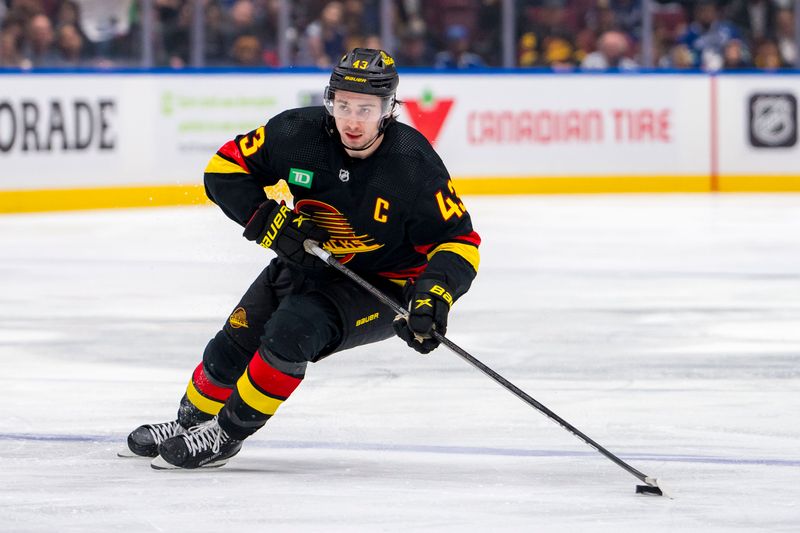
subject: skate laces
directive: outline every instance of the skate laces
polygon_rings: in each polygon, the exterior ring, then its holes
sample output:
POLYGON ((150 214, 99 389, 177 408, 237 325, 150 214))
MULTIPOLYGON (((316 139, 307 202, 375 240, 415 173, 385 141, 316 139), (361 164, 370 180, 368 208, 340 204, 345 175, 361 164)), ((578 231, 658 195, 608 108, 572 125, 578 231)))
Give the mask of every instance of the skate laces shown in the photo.
POLYGON ((185 430, 177 421, 171 421, 169 422, 148 425, 147 427, 153 437, 155 443, 159 444, 167 439, 180 434, 185 430))
POLYGON ((216 417, 206 423, 190 428, 187 433, 183 434, 183 438, 190 452, 194 456, 208 449, 215 453, 219 453, 221 446, 229 440, 227 433, 217 424, 216 417))

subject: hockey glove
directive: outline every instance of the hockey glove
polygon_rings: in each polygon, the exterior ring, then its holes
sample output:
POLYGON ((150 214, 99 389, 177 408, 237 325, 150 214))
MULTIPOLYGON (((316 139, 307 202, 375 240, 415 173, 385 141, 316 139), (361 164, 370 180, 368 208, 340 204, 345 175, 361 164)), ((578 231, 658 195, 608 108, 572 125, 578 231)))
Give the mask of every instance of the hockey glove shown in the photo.
POLYGON ((275 200, 268 200, 260 205, 247 224, 243 233, 244 237, 276 252, 282 259, 305 268, 322 268, 326 264, 315 256, 306 252, 303 245, 306 239, 310 239, 320 244, 328 240, 329 236, 327 232, 313 223, 309 217, 300 213, 296 213, 283 203, 278 204, 275 200))
POLYGON ((446 333, 448 313, 453 302, 452 293, 442 282, 430 279, 419 280, 414 287, 410 301, 408 318, 399 315, 393 322, 393 327, 397 335, 405 341, 410 347, 423 354, 427 354, 439 346, 440 342, 431 336, 433 329, 442 335, 446 333))

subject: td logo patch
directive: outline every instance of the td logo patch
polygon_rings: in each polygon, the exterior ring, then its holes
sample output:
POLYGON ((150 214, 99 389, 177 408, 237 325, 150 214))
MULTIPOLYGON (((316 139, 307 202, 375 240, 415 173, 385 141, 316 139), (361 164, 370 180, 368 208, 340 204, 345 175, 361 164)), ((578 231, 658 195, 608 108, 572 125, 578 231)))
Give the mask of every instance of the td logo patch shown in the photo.
POLYGON ((752 146, 760 148, 782 148, 794 146, 797 141, 797 99, 793 94, 785 93, 758 93, 751 96, 749 100, 749 139, 752 146))
POLYGON ((296 168, 289 168, 289 176, 288 183, 303 187, 310 189, 312 184, 314 173, 315 172, 307 170, 296 168))

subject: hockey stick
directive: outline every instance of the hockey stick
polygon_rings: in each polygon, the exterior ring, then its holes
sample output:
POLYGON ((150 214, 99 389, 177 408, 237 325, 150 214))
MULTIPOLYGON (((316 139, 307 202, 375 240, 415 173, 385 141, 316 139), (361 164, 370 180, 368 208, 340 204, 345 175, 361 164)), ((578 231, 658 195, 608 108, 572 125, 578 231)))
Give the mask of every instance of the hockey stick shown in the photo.
MULTIPOLYGON (((535 399, 523 391, 441 334, 433 330, 432 336, 456 354, 519 398, 561 426, 645 484, 636 486, 636 493, 655 495, 661 496, 665 494, 659 486, 657 479, 649 476, 636 469, 612 453, 535 399)), ((316 256, 349 278, 369 292, 399 315, 408 318, 408 311, 404 309, 396 302, 334 258, 332 254, 321 248, 313 241, 306 239, 304 246, 306 251, 316 256)))

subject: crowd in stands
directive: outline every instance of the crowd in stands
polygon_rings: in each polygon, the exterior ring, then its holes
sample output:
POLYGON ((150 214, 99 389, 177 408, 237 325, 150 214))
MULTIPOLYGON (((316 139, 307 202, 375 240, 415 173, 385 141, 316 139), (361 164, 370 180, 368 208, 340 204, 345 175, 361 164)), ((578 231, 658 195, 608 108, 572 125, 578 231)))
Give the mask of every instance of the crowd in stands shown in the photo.
MULTIPOLYGON (((794 67, 797 57, 793 0, 659 0, 654 9, 651 54, 642 53, 642 0, 516 0, 515 65, 523 68, 540 67, 556 69, 637 69, 649 55, 657 68, 723 70, 756 68, 770 70, 794 67)), ((381 0, 291 0, 291 16, 285 37, 288 43, 288 65, 330 67, 345 50, 358 46, 387 49, 394 54, 400 66, 457 69, 502 66, 502 0, 392 0, 395 43, 380 42, 381 0)), ((146 13, 141 0, 0 0, 0 67, 23 68, 54 67, 124 67, 141 65, 143 22, 146 13)), ((282 0, 153 0, 151 25, 153 66, 183 68, 191 63, 191 38, 196 1, 200 1, 204 23, 204 66, 282 66, 279 54, 279 16, 282 0)))

